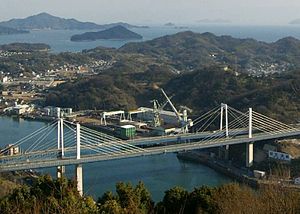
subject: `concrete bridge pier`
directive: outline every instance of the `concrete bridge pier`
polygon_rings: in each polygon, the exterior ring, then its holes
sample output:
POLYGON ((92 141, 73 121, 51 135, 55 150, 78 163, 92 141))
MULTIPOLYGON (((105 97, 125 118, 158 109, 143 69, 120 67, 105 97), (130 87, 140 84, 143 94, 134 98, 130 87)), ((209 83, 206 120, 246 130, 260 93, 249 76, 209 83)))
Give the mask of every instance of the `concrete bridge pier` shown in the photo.
POLYGON ((83 196, 83 175, 82 166, 83 165, 79 164, 75 166, 75 178, 77 185, 77 189, 80 195, 83 196))
POLYGON ((230 149, 229 145, 224 145, 226 146, 220 146, 218 150, 218 158, 223 160, 228 161, 229 159, 229 147, 230 149))
POLYGON ((65 173, 65 166, 58 166, 57 169, 57 178, 62 178, 65 173))
POLYGON ((225 145, 224 150, 224 158, 227 162, 229 159, 229 145, 225 145))
POLYGON ((246 143, 246 167, 250 167, 253 166, 254 155, 253 146, 254 146, 253 142, 249 142, 251 143, 246 143))

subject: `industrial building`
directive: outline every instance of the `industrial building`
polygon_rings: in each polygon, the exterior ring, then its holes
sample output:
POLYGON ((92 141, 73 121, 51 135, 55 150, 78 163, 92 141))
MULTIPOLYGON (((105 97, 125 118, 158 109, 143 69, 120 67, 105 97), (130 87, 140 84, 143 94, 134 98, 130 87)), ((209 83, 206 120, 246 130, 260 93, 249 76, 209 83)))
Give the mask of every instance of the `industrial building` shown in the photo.
POLYGON ((72 108, 64 108, 48 106, 43 109, 43 110, 46 116, 48 116, 58 118, 69 116, 71 115, 73 111, 72 112, 72 108))

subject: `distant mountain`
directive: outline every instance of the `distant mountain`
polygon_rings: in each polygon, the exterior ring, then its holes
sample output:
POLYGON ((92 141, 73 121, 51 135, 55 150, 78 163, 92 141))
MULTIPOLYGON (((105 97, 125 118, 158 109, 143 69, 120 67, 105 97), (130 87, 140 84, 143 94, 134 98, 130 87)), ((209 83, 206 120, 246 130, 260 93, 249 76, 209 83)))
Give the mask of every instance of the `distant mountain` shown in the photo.
POLYGON ((294 20, 293 20, 290 22, 288 23, 291 24, 300 25, 300 19, 296 19, 294 20))
POLYGON ((125 40, 136 39, 140 39, 144 38, 140 35, 132 31, 131 31, 124 27, 119 25, 102 31, 94 32, 87 32, 82 34, 74 35, 71 37, 71 41, 94 41, 100 39, 120 39, 125 40))
MULTIPOLYGON (((40 29, 63 30, 71 30, 78 29, 76 30, 98 29, 104 29, 119 25, 130 28, 139 27, 139 26, 136 26, 125 23, 116 23, 103 25, 99 25, 91 22, 81 22, 75 19, 67 19, 54 16, 51 15, 47 13, 41 13, 36 15, 35 15, 22 19, 12 19, 8 21, 2 22, 0 22, 0 26, 8 27, 18 29, 25 29, 29 30, 40 29)), ((140 26, 142 27, 147 27, 145 26, 140 26)))
POLYGON ((5 35, 14 34, 18 34, 29 33, 29 31, 22 30, 18 30, 13 28, 8 27, 0 26, 0 35, 5 35))

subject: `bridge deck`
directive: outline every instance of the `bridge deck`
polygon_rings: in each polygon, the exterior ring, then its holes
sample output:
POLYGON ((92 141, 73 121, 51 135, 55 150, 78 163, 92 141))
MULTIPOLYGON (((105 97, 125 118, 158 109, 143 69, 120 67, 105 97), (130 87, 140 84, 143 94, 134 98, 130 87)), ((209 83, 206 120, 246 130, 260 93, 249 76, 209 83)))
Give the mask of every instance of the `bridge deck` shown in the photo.
MULTIPOLYGON (((246 135, 240 135, 234 138, 224 138, 217 140, 200 141, 196 142, 188 143, 180 143, 171 145, 161 146, 156 146, 152 147, 142 150, 134 150, 129 153, 123 154, 114 154, 82 155, 80 159, 75 159, 75 157, 71 157, 62 159, 53 159, 33 161, 28 160, 28 161, 20 163, 6 163, 0 165, 0 172, 33 169, 52 167, 63 165, 71 165, 102 161, 129 158, 144 156, 155 155, 167 153, 178 152, 199 149, 215 147, 227 145, 239 144, 244 143, 260 141, 280 138, 287 137, 300 136, 300 131, 288 130, 284 133, 278 133, 268 134, 262 133, 258 134, 254 134, 252 138, 250 138, 246 135)), ((178 136, 174 136, 175 138, 178 136)))

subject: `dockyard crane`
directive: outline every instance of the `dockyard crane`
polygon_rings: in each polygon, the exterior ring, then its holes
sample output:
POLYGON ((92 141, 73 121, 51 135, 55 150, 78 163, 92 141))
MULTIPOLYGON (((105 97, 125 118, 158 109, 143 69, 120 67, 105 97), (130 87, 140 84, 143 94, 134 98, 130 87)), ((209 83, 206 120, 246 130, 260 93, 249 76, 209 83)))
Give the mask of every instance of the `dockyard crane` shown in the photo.
POLYGON ((161 91, 167 100, 167 101, 170 105, 172 109, 176 115, 181 126, 183 134, 188 132, 189 127, 193 126, 193 124, 192 120, 188 119, 187 113, 187 109, 184 109, 182 114, 178 112, 176 108, 171 101, 171 100, 162 88, 161 87, 161 91))
MULTIPOLYGON (((154 115, 153 122, 154 127, 160 127, 161 125, 161 123, 160 114, 164 107, 168 104, 168 100, 161 105, 158 101, 159 100, 152 100, 151 103, 153 103, 153 111, 154 115)), ((170 100, 172 98, 171 96, 170 100)))

